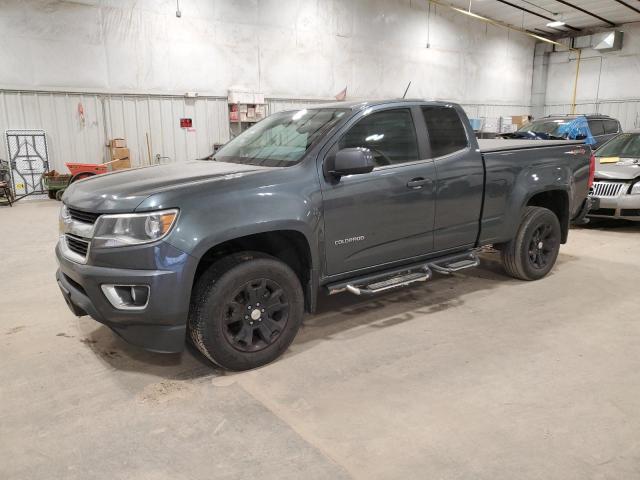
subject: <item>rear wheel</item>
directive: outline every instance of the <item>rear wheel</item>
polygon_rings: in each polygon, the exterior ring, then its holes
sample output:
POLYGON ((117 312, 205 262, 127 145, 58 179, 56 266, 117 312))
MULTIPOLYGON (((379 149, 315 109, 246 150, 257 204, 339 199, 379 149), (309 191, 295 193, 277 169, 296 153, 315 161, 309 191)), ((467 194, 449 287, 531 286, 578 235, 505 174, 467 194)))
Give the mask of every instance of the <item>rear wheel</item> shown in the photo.
POLYGON ((511 241, 500 246, 503 265, 507 273, 516 278, 524 280, 536 280, 542 278, 548 274, 555 264, 559 251, 561 240, 561 230, 558 218, 552 211, 541 207, 527 207, 516 235, 511 241))
POLYGON ((226 257, 212 265, 198 280, 194 289, 189 318, 190 339, 200 352, 217 365, 230 370, 247 370, 267 364, 281 355, 292 342, 302 321, 304 301, 302 289, 297 276, 290 267, 275 258, 258 253, 244 252, 226 257))

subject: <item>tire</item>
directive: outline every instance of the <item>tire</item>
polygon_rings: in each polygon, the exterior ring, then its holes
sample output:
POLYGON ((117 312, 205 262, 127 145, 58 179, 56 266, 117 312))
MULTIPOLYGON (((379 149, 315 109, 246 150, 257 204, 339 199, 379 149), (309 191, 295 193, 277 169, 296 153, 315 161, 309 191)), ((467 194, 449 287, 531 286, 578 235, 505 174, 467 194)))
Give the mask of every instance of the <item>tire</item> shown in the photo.
POLYGON ((55 198, 56 200, 61 201, 65 190, 63 189, 56 191, 55 198))
POLYGON ((48 190, 48 198, 54 200, 56 199, 56 191, 54 190, 48 190))
POLYGON ((197 281, 192 295, 188 324, 190 340, 201 353, 215 364, 225 369, 237 371, 252 369, 269 363, 279 357, 291 344, 302 322, 304 311, 304 295, 298 277, 290 267, 277 259, 260 253, 243 252, 226 256, 209 267, 197 281))
POLYGON ((527 207, 517 232, 515 238, 501 246, 501 257, 504 268, 509 275, 515 278, 528 281, 537 280, 546 276, 552 269, 558 256, 561 240, 561 230, 558 218, 552 211, 541 207, 527 207))

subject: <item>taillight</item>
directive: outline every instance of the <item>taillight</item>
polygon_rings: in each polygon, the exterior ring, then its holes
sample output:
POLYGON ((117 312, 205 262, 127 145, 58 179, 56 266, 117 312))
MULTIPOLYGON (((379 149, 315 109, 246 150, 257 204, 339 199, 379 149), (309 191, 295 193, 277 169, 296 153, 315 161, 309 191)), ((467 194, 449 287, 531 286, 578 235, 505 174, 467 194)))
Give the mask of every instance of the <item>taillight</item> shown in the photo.
POLYGON ((590 158, 589 173, 589 177, 588 186, 590 188, 592 188, 594 181, 595 175, 595 171, 596 163, 595 156, 592 152, 592 154, 590 158))

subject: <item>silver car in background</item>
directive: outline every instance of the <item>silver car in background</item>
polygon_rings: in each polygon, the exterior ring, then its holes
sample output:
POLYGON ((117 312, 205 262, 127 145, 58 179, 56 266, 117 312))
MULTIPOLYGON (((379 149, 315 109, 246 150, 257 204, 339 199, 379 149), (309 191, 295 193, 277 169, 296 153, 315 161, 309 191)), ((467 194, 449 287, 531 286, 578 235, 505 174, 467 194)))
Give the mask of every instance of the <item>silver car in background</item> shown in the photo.
POLYGON ((589 217, 622 219, 636 221, 640 221, 640 130, 620 134, 605 144, 595 152, 596 160, 595 180, 591 194, 592 206, 588 214, 589 217))

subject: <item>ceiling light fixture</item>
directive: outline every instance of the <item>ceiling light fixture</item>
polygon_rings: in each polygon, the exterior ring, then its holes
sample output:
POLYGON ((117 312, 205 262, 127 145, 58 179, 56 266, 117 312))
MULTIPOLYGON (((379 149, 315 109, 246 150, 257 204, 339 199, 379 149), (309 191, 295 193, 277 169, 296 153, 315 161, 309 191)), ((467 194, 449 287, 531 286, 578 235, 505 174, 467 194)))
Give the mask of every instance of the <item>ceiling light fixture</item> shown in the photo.
POLYGON ((556 27, 560 27, 565 25, 565 22, 561 21, 557 20, 559 21, 553 21, 546 24, 547 27, 552 27, 552 28, 556 27))

